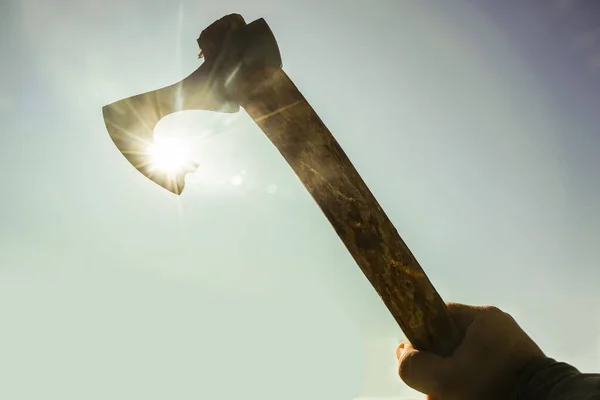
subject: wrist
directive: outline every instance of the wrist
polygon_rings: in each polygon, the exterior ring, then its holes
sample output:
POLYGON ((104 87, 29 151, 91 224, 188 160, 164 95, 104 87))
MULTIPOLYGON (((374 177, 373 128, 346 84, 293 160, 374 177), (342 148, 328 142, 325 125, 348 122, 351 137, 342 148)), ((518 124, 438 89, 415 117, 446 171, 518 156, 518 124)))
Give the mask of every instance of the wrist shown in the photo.
POLYGON ((523 367, 515 371, 514 384, 510 398, 512 400, 520 400, 526 398, 527 389, 530 383, 533 381, 537 374, 556 363, 556 360, 545 356, 539 356, 529 361, 523 365, 523 367))

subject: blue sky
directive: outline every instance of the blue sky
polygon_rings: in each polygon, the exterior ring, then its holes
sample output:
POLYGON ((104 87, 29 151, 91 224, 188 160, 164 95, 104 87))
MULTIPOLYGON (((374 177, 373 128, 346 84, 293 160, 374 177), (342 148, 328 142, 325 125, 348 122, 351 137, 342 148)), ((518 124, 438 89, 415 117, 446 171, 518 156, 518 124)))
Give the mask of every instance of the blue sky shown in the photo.
POLYGON ((179 199, 138 174, 117 151, 104 129, 102 105, 181 80, 198 66, 196 38, 204 27, 227 13, 239 12, 249 21, 264 16, 279 40, 286 70, 337 137, 446 301, 499 305, 514 315, 548 354, 589 371, 600 371, 600 321, 597 315, 600 247, 599 113, 600 93, 600 26, 589 17, 597 11, 586 1, 518 2, 420 0, 416 1, 236 1, 96 1, 20 0, 0 4, 0 172, 4 186, 0 203, 0 356, 0 397, 15 399, 119 399, 142 398, 287 399, 421 398, 396 379, 394 349, 403 336, 304 188, 257 127, 242 113, 222 117, 200 112, 167 117, 156 132, 194 138, 192 150, 202 164, 179 199), (241 186, 231 184, 236 175, 242 178, 241 186))

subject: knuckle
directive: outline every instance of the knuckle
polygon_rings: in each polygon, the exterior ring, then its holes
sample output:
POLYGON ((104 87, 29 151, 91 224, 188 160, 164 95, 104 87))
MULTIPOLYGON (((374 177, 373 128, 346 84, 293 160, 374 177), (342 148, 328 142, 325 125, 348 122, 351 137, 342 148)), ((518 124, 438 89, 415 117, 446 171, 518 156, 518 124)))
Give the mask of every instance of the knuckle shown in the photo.
POLYGON ((485 306, 483 307, 482 307, 484 312, 488 313, 490 315, 499 316, 505 314, 501 309, 495 306, 485 306))
POLYGON ((410 354, 400 358, 398 361, 397 371, 399 376, 402 380, 406 382, 407 379, 410 380, 410 374, 412 361, 414 358, 413 354, 410 354))
POLYGON ((506 312, 495 306, 485 306, 484 309, 488 316, 496 320, 500 321, 500 320, 512 323, 513 322, 515 322, 515 320, 512 316, 512 315, 506 312))
POLYGON ((400 358, 398 365, 398 374, 401 379, 406 383, 410 385, 420 373, 416 360, 418 353, 414 352, 407 354, 400 358))
POLYGON ((503 312, 504 317, 509 321, 515 323, 516 323, 516 321, 512 315, 506 312, 503 312))

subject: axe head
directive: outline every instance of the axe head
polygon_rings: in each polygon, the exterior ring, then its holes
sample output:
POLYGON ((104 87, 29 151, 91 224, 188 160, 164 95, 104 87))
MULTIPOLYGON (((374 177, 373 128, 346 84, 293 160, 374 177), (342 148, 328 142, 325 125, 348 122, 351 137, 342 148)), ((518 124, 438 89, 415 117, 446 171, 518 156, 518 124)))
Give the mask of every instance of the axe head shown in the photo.
POLYGON ((262 18, 246 25, 242 15, 233 14, 224 17, 212 24, 202 32, 197 41, 200 47, 200 57, 204 58, 203 64, 189 76, 174 84, 162 88, 123 99, 103 107, 104 121, 109 134, 117 148, 139 172, 164 188, 176 194, 181 194, 185 185, 185 174, 196 171, 198 164, 192 160, 182 160, 166 165, 158 160, 161 150, 168 152, 169 148, 161 149, 162 143, 157 142, 154 137, 155 125, 164 117, 175 112, 187 110, 202 110, 231 113, 239 111, 240 103, 249 96, 252 86, 240 81, 254 70, 269 67, 280 68, 282 64, 277 42, 267 23, 262 18))

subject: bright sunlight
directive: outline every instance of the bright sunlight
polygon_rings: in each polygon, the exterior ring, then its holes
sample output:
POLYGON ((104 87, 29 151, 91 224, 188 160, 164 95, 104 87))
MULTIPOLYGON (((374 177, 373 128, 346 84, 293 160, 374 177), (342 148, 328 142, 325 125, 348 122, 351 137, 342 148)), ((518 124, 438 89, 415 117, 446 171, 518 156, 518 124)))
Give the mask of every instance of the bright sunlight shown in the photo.
POLYGON ((148 147, 148 154, 150 158, 150 165, 152 170, 158 170, 169 173, 176 174, 186 169, 190 161, 189 152, 186 145, 181 141, 175 138, 155 138, 154 143, 148 147))

